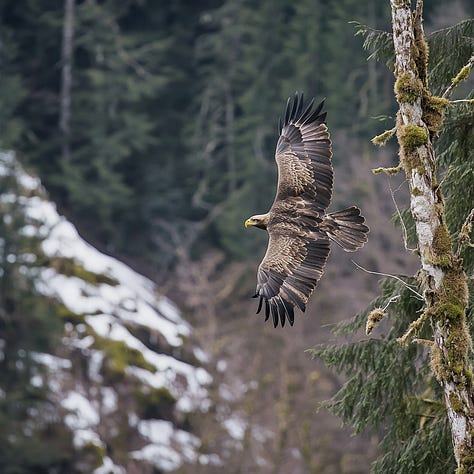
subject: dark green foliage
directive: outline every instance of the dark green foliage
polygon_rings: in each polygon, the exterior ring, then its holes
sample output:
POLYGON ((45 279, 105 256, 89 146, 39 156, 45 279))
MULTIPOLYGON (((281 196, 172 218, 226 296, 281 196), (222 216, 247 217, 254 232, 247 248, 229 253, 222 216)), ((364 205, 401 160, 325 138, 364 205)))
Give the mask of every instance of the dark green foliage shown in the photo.
MULTIPOLYGON (((312 351, 313 355, 320 357, 327 365, 350 375, 342 388, 326 406, 346 423, 352 425, 357 433, 368 430, 381 435, 381 455, 374 463, 372 473, 417 473, 421 472, 444 473, 452 471, 456 465, 450 447, 450 435, 439 387, 430 370, 430 349, 421 345, 413 344, 402 346, 395 340, 404 333, 409 323, 418 317, 422 302, 414 293, 401 283, 394 280, 384 280, 381 284, 381 296, 375 300, 367 310, 361 313, 351 322, 340 325, 335 331, 340 334, 353 333, 364 326, 369 312, 376 307, 384 307, 392 297, 399 295, 399 300, 389 306, 387 320, 382 326, 385 335, 341 345, 323 346, 312 351), (443 448, 443 455, 433 455, 443 448)), ((412 289, 417 289, 417 282, 413 279, 405 279, 412 289)), ((428 331, 423 328, 417 336, 422 338, 428 331)))
POLYGON ((412 474, 427 473, 443 473, 454 472, 456 466, 453 457, 449 456, 445 457, 444 453, 452 452, 452 445, 449 427, 442 404, 431 406, 431 402, 419 404, 420 411, 417 435, 409 438, 402 444, 386 444, 383 455, 374 462, 372 473, 412 474))
POLYGON ((160 389, 152 388, 147 391, 137 391, 136 395, 137 411, 141 419, 156 419, 173 420, 174 416, 173 412, 176 402, 175 398, 166 387, 161 387, 160 389))
POLYGON ((320 0, 264 2, 209 0, 205 2, 76 2, 73 57, 70 155, 67 159, 62 152, 63 137, 59 131, 61 71, 61 43, 64 11, 62 1, 5 0, 0 7, 1 33, 9 52, 0 49, 0 66, 4 83, 0 98, 8 128, 0 128, 0 139, 20 150, 24 160, 33 165, 60 206, 78 224, 82 233, 109 251, 127 255, 139 255, 166 269, 173 262, 174 246, 190 248, 198 255, 215 244, 236 259, 256 252, 257 245, 241 246, 241 221, 250 214, 265 211, 272 203, 276 173, 273 157, 277 133, 277 118, 282 112, 286 98, 296 90, 304 90, 307 96, 326 97, 330 128, 349 127, 356 133, 380 133, 380 124, 366 119, 386 108, 383 91, 391 77, 375 63, 367 63, 347 21, 379 21, 381 27, 388 27, 388 6, 372 0, 369 4, 348 0, 329 5, 320 0))
POLYGON ((442 94, 448 86, 450 82, 466 64, 472 54, 474 47, 474 19, 470 18, 465 20, 454 26, 434 32, 428 37, 429 53, 429 78, 430 88, 433 94, 442 94), (450 51, 449 58, 447 62, 445 56, 448 50, 450 51))
POLYGON ((18 55, 17 46, 13 40, 9 31, 0 27, 0 68, 1 72, 0 77, 0 149, 5 149, 13 145, 18 139, 22 131, 22 120, 17 116, 15 116, 15 111, 25 92, 20 75, 11 68, 11 63, 18 55))
MULTIPOLYGON (((462 224, 467 217, 474 201, 474 190, 472 184, 474 177, 474 110, 471 104, 461 104, 448 107, 440 136, 435 145, 440 172, 440 176, 446 201, 446 211, 449 229, 452 235, 457 236, 462 224), (462 197, 458 194, 462 189, 462 197)), ((474 50, 474 19, 468 19, 453 27, 432 34, 430 44, 430 62, 431 66, 430 83, 435 90, 444 91, 449 86, 451 81, 467 63, 474 50), (454 44, 453 54, 449 56, 449 61, 442 55, 449 43, 451 49, 454 44)), ((463 98, 474 98, 474 92, 471 79, 470 84, 460 84, 457 88, 463 92, 463 98)), ((474 257, 471 251, 462 252, 466 267, 471 270, 474 266, 474 257)), ((460 95, 455 89, 455 94, 460 95)))
POLYGON ((72 441, 69 432, 57 417, 57 413, 46 386, 32 383, 32 378, 44 373, 45 367, 35 360, 35 353, 49 351, 54 347, 62 331, 62 324, 56 316, 53 303, 36 293, 34 281, 36 276, 35 262, 31 258, 38 250, 39 241, 22 232, 26 225, 34 225, 25 218, 23 201, 14 195, 19 192, 13 169, 1 160, 0 190, 4 191, 0 200, 0 233, 1 237, 0 254, 0 398, 0 469, 2 473, 16 474, 25 473, 72 472, 70 461, 72 453, 72 441))
POLYGON ((371 52, 367 59, 370 60, 374 59, 377 60, 384 60, 388 68, 392 69, 395 59, 392 34, 389 31, 377 30, 371 28, 354 20, 352 23, 356 29, 355 34, 356 36, 360 35, 364 37, 364 41, 363 46, 365 50, 370 50, 371 52))

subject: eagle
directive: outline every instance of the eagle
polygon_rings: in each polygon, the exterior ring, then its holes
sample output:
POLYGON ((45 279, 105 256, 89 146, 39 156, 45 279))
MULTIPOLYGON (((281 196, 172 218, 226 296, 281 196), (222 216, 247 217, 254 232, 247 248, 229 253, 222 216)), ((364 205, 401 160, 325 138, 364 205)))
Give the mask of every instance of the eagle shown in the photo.
POLYGON ((278 169, 278 181, 276 195, 270 209, 266 214, 254 215, 244 222, 245 227, 253 226, 268 232, 268 243, 265 255, 258 268, 255 298, 259 298, 257 315, 265 305, 265 322, 272 316, 274 326, 284 326, 287 319, 291 327, 294 323, 294 307, 304 312, 309 298, 322 275, 330 250, 330 241, 334 242, 350 253, 360 248, 366 243, 369 230, 359 209, 353 206, 338 212, 326 213, 332 197, 333 176, 331 140, 326 123, 326 113, 322 112, 324 100, 314 109, 314 98, 305 106, 303 94, 296 94, 288 98, 283 122, 279 118, 279 137, 276 148, 275 158, 278 169))

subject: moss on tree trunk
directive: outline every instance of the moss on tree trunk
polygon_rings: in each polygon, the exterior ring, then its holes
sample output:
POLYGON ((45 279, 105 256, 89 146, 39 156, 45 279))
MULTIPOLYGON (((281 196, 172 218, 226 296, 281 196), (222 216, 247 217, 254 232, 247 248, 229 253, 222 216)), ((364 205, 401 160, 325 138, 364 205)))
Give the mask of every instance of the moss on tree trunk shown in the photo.
POLYGON ((472 397, 472 372, 468 360, 468 351, 471 345, 470 337, 466 324, 466 309, 468 298, 467 278, 462 266, 462 261, 454 254, 450 235, 446 226, 443 194, 436 182, 436 166, 432 140, 440 129, 447 100, 433 97, 428 89, 427 76, 427 65, 428 49, 422 26, 422 1, 418 0, 415 11, 411 12, 411 2, 407 0, 391 0, 394 48, 396 57, 395 70, 395 91, 399 107, 397 122, 397 137, 399 142, 401 164, 406 174, 410 190, 410 207, 416 226, 419 253, 422 267, 422 279, 425 302, 425 314, 430 317, 433 329, 433 338, 431 366, 436 377, 443 389, 454 449, 458 474, 474 472, 474 407, 472 397))

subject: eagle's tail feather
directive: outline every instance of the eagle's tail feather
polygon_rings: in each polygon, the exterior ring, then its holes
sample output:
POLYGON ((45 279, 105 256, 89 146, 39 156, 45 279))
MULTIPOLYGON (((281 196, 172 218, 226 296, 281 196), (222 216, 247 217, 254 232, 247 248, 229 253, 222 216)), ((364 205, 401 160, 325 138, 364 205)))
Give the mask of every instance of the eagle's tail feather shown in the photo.
POLYGON ((351 252, 361 248, 367 241, 367 235, 369 231, 368 226, 364 224, 365 220, 357 207, 353 206, 352 207, 326 215, 323 222, 326 231, 329 238, 335 242, 346 251, 351 252))

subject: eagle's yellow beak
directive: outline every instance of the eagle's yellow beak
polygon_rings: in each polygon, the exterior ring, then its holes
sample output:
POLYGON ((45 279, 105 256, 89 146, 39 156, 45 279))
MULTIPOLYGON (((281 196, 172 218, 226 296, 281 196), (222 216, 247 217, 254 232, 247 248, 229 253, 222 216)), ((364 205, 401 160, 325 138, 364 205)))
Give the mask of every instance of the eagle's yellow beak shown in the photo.
POLYGON ((244 223, 245 228, 246 228, 253 225, 251 219, 247 219, 244 223))

